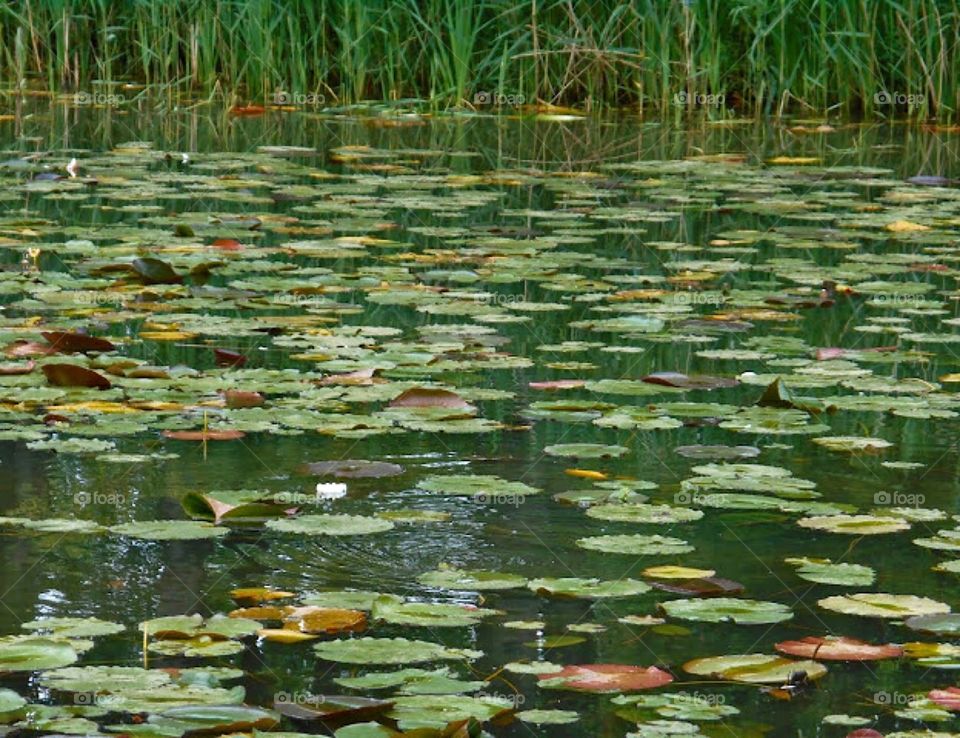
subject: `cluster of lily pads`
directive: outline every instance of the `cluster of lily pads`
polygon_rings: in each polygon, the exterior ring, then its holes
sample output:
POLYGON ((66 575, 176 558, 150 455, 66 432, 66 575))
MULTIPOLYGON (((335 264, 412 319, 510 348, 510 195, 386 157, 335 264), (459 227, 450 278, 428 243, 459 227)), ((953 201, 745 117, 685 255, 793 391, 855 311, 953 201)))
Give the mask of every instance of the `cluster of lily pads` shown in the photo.
MULTIPOLYGON (((786 447, 909 474, 925 466, 883 433, 889 418, 953 427, 959 405, 954 368, 957 236, 960 208, 957 189, 904 184, 888 170, 791 157, 762 161, 737 154, 607 164, 590 171, 457 171, 450 152, 346 146, 327 152, 282 146, 200 155, 176 169, 148 142, 131 142, 81 160, 81 174, 61 172, 62 156, 17 157, 0 164, 0 253, 12 267, 0 272, 0 439, 23 453, 57 453, 98 465, 179 464, 194 444, 243 443, 248 436, 296 436, 312 451, 324 440, 416 435, 444 448, 447 436, 535 434, 544 427, 565 429, 536 449, 536 463, 559 471, 576 486, 548 493, 519 475, 408 469, 387 461, 324 458, 297 470, 310 483, 286 492, 256 489, 194 490, 181 500, 184 518, 102 524, 87 518, 2 517, 0 523, 10 535, 112 535, 145 540, 223 539, 254 528, 264 536, 362 536, 375 549, 379 536, 440 536, 451 515, 430 502, 547 499, 547 509, 573 505, 585 525, 560 577, 451 564, 412 573, 409 591, 330 590, 302 594, 259 587, 232 593, 240 607, 222 615, 172 614, 141 622, 143 665, 77 665, 98 638, 125 638, 126 625, 89 618, 50 618, 24 623, 27 633, 0 638, 0 674, 30 673, 54 699, 27 701, 24 688, 0 690, 0 722, 14 729, 73 735, 123 734, 164 737, 323 728, 339 737, 484 735, 515 719, 546 727, 580 721, 563 691, 609 695, 607 707, 633 727, 630 738, 736 734, 739 708, 716 693, 689 692, 683 681, 716 680, 718 690, 759 684, 767 699, 798 699, 830 670, 882 659, 938 678, 960 668, 960 619, 945 596, 883 591, 883 561, 832 560, 785 551, 781 561, 824 596, 745 597, 751 587, 687 560, 712 534, 736 534, 723 518, 731 512, 769 513, 811 540, 875 535, 949 557, 960 550, 959 516, 932 506, 856 505, 784 467, 756 459, 786 447), (749 653, 723 653, 723 638, 704 638, 715 653, 678 661, 651 653, 647 663, 568 663, 563 653, 609 631, 631 640, 791 622, 802 608, 814 614, 819 633, 781 640, 761 635, 749 653), (270 705, 250 705, 236 666, 194 666, 195 659, 228 659, 271 647, 299 649, 332 671, 337 695, 276 695, 270 705), (417 472, 401 492, 421 506, 360 515, 341 483, 314 479, 388 479, 417 472), (649 436, 666 439, 690 468, 668 486, 620 472, 622 463, 645 455, 649 436), (697 243, 647 237, 690 214, 766 218, 764 228, 718 228, 697 243), (488 626, 530 632, 530 657, 486 668, 474 634, 488 626), (546 612, 565 600, 586 602, 589 615, 556 633, 544 621, 512 618, 508 604, 523 596, 546 612), (810 315, 862 310, 839 346, 817 346, 801 329, 810 315), (33 202, 76 205, 109 220, 97 228, 29 213, 33 202), (580 574, 579 560, 595 556, 642 564, 641 573, 605 579, 580 574), (689 346, 695 371, 649 364, 666 345, 689 346), (891 623, 889 642, 873 643, 854 637, 864 617, 891 623), (728 443, 680 443, 691 429, 715 429, 728 443), (545 192, 550 206, 524 206, 515 193, 545 192), (520 708, 517 694, 539 694, 547 707, 520 708), (634 245, 612 254, 604 242, 615 237, 634 245), (541 333, 544 319, 558 321, 556 332, 541 333), (616 358, 627 371, 607 371, 616 358)), ((937 680, 936 687, 880 716, 909 726, 887 736, 960 735, 908 727, 955 722, 960 690, 937 680)), ((863 728, 879 723, 874 707, 824 717, 824 725, 863 728)), ((943 559, 935 571, 960 574, 960 559, 943 559)), ((508 517, 510 507, 491 504, 472 508, 508 517)))

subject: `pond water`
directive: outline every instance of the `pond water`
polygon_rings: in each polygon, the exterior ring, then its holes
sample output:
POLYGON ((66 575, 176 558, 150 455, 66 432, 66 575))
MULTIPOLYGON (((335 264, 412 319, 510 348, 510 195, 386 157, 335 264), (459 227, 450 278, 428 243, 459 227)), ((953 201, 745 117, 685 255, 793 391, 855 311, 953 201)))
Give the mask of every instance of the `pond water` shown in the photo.
MULTIPOLYGON (((558 121, 480 117, 386 117, 362 110, 336 115, 83 110, 34 108, 0 123, 0 436, 0 635, 1 686, 62 710, 0 712, 6 724, 80 734, 131 721, 129 716, 82 704, 7 656, 29 620, 97 617, 126 627, 74 647, 80 665, 239 667, 245 703, 268 708, 322 694, 389 697, 399 688, 347 687, 333 680, 404 668, 440 669, 487 686, 408 683, 403 689, 493 696, 511 708, 575 711, 576 723, 502 722, 485 729, 502 736, 843 735, 862 725, 883 731, 958 730, 953 714, 922 698, 954 684, 960 648, 911 646, 871 661, 824 660, 766 678, 688 664, 703 657, 777 653, 776 643, 839 635, 876 644, 951 644, 959 628, 951 618, 903 622, 958 605, 958 574, 932 568, 957 557, 957 355, 956 263, 960 248, 960 189, 907 182, 914 175, 960 176, 956 134, 904 125, 700 125, 687 130, 628 117, 558 121), (359 603, 317 594, 353 590, 396 596, 377 600, 366 630, 294 644, 249 637, 191 657, 155 633, 147 655, 138 623, 162 616, 227 613, 237 608, 233 589, 264 586, 293 594, 270 605, 359 603), (483 653, 446 661, 363 663, 317 645, 359 637, 412 639, 483 653), (637 694, 641 705, 613 703, 625 677, 573 679, 573 691, 530 672, 564 665, 617 664, 659 668, 675 681, 637 694), (183 497, 228 500, 247 489, 264 519, 219 523, 214 537, 191 540, 183 497), (105 337, 113 349, 49 353, 51 331, 105 337), (514 574, 503 589, 481 590, 455 571, 422 579, 442 567, 514 574), (553 595, 571 583, 527 581, 574 577, 610 582, 606 597, 553 595), (202 429, 243 431, 243 438, 197 442, 169 436, 202 429), (181 521, 157 534, 116 525, 150 520, 181 521), (305 464, 347 460, 395 463, 400 469, 354 464, 319 470, 305 464), (486 617, 457 607, 415 609, 414 602, 491 607, 486 617), (108 389, 66 386, 88 378, 79 367, 96 372, 108 389), (922 599, 850 600, 855 592, 915 596, 922 599), (801 569, 797 557, 860 566, 801 569), (854 716, 844 724, 822 723, 830 715, 854 716), (93 726, 68 719, 86 709, 93 726), (668 564, 707 571, 657 571, 668 564)), ((442 723, 462 716, 443 698, 401 697, 400 728, 442 723)), ((153 705, 137 733, 163 734, 153 705)), ((457 704, 480 715, 500 709, 495 701, 457 704)), ((282 729, 325 732, 321 725, 284 719, 282 729)), ((112 678, 94 670, 92 690, 111 691, 112 678)), ((368 725, 342 736, 382 735, 368 725)))

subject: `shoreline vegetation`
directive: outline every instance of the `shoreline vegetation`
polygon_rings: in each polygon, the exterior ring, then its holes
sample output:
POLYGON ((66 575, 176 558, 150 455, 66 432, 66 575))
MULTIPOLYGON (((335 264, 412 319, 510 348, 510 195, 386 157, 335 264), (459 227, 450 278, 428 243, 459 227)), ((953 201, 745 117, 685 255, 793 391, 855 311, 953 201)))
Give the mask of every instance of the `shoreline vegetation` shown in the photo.
POLYGON ((5 0, 0 6, 0 80, 7 94, 28 90, 84 94, 95 103, 122 90, 148 89, 195 99, 220 97, 250 103, 324 107, 348 105, 362 100, 412 101, 436 108, 468 107, 502 110, 527 106, 568 106, 583 110, 630 108, 667 116, 701 113, 714 117, 799 115, 956 120, 960 109, 960 67, 953 59, 960 31, 960 0, 637 0, 633 2, 544 0, 187 0, 169 3, 150 0, 5 0))

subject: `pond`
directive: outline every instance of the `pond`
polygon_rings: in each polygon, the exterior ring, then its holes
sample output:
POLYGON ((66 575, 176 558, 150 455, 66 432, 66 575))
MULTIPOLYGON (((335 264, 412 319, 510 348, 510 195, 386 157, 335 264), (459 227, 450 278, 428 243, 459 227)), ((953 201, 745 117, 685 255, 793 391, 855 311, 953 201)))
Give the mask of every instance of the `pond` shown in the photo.
POLYGON ((363 105, 328 116, 273 111, 247 117, 224 110, 79 109, 37 102, 0 122, 0 558, 0 715, 7 727, 73 734, 105 732, 170 736, 188 731, 263 728, 358 737, 442 726, 473 715, 501 736, 844 735, 860 727, 891 731, 955 730, 953 686, 960 663, 958 597, 957 487, 960 197, 956 133, 904 125, 733 122, 672 126, 626 115, 596 118, 396 115, 363 105), (344 706, 324 694, 389 700, 344 706), (245 704, 261 710, 203 711, 210 705, 245 704))

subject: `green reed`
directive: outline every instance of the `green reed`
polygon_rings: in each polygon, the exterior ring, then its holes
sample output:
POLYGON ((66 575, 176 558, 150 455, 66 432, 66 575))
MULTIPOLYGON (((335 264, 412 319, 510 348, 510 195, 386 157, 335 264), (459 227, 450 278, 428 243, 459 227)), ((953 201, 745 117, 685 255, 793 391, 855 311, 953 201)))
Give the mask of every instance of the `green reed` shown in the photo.
POLYGON ((0 81, 8 88, 19 85, 60 91, 83 90, 116 82, 135 82, 195 96, 228 91, 234 100, 264 101, 280 89, 336 105, 366 100, 420 99, 438 107, 500 101, 509 107, 524 102, 584 107, 629 106, 673 116, 702 111, 714 117, 795 113, 954 118, 960 108, 960 66, 953 62, 960 29, 960 0, 633 0, 629 2, 569 0, 0 0, 0 81))

